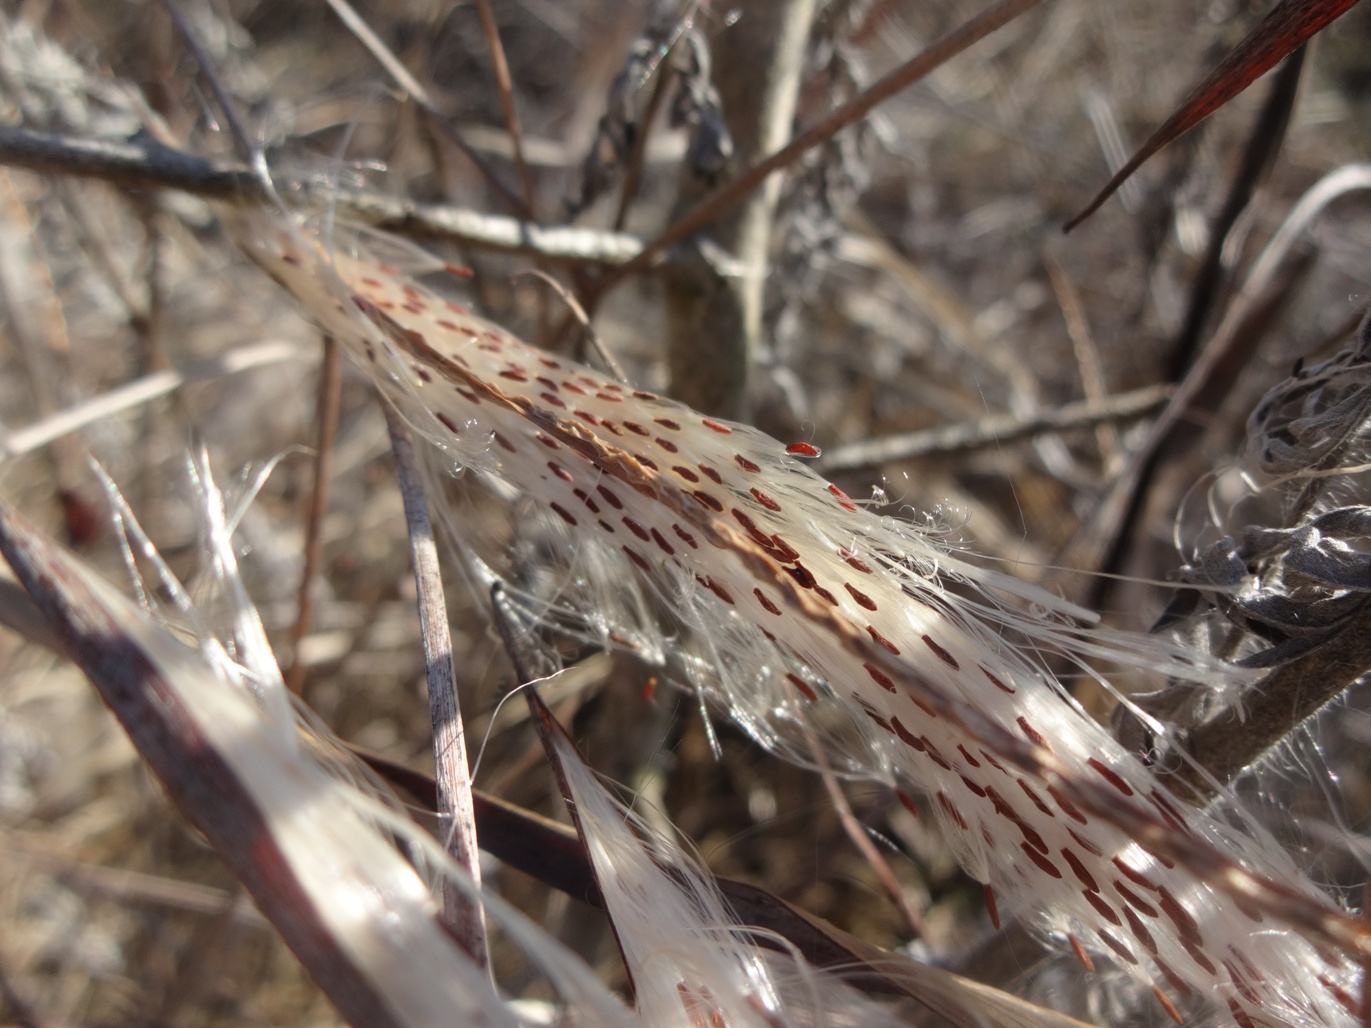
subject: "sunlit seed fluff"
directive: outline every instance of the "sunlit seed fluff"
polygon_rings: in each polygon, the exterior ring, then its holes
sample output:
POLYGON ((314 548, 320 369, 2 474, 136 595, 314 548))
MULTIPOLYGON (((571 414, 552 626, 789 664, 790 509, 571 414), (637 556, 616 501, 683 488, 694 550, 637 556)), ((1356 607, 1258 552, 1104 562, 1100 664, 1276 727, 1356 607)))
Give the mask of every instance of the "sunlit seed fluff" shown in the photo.
POLYGON ((575 806, 576 819, 630 973, 639 1014, 655 1028, 720 1024, 735 1028, 774 1028, 778 1025, 898 1025, 886 1011, 832 977, 808 966, 800 956, 759 945, 755 936, 740 925, 713 880, 689 854, 611 797, 563 734, 553 738, 575 806))
POLYGON ((177 736, 199 740, 203 747, 187 755, 186 781, 198 782, 202 763, 224 778, 202 791, 212 817, 224 794, 242 790, 254 815, 238 828, 249 835, 259 875, 274 878, 280 896, 296 895, 295 905, 269 912, 296 921, 315 920, 314 930, 385 1007, 391 1023, 417 1028, 439 1024, 517 1026, 526 1023, 495 987, 486 969, 476 964, 438 924, 431 887, 416 870, 418 853, 434 875, 449 876, 465 895, 484 904, 487 916, 546 978, 563 1004, 578 1011, 584 1023, 636 1028, 641 1024, 580 960, 499 899, 482 892, 427 831, 399 810, 399 805, 351 779, 349 765, 327 759, 328 752, 345 753, 343 745, 315 725, 297 723, 276 661, 237 572, 232 540, 236 518, 229 516, 203 453, 191 466, 213 572, 202 585, 201 609, 164 562, 109 478, 101 474, 128 550, 153 568, 176 610, 175 634, 149 610, 138 608, 74 559, 54 558, 53 576, 85 591, 90 606, 116 626, 153 674, 149 687, 180 720, 177 736), (218 638, 207 608, 226 615, 227 635, 218 638), (404 839, 410 856, 396 848, 396 839, 404 839))
MULTIPOLYGON (((613 596, 635 581, 663 596, 685 628, 695 678, 760 742, 803 758, 796 727, 802 720, 822 732, 839 767, 911 784, 926 795, 967 871, 1057 934, 1114 960, 1178 1001, 1199 994, 1244 1023, 1351 1024, 1357 973, 1336 951, 1283 927, 1286 921, 1345 940, 1359 932, 1258 829, 1243 835, 1182 804, 1075 704, 1043 668, 1042 652, 1147 667, 1194 679, 1219 674, 1152 639, 1084 630, 1085 614, 1010 578, 972 567, 909 524, 875 517, 754 428, 717 421, 525 344, 412 281, 408 274, 443 267, 390 240, 322 244, 298 226, 265 214, 240 219, 235 227, 242 245, 338 337, 419 430, 502 493, 535 499, 595 587, 583 595, 613 596), (371 255, 385 246, 390 263, 371 255)), ((579 612, 612 639, 651 639, 634 603, 622 625, 599 609, 579 612)))

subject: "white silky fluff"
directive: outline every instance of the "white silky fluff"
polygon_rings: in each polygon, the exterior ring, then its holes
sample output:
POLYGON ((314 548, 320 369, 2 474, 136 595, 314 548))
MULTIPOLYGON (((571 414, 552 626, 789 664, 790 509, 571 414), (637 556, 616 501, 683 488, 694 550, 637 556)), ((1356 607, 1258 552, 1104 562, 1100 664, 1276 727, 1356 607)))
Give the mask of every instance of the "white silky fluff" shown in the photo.
POLYGON ((309 897, 322 925, 401 1023, 419 1028, 448 1024, 517 1026, 528 1022, 498 994, 485 970, 475 965, 438 924, 432 890, 392 841, 401 837, 437 874, 450 878, 470 897, 485 905, 488 920, 501 928, 556 987, 573 1023, 631 1028, 639 1023, 586 965, 499 898, 481 891, 422 828, 374 793, 316 759, 315 750, 341 752, 341 746, 301 746, 299 731, 320 731, 298 723, 256 613, 238 580, 229 523, 204 458, 193 465, 214 569, 212 581, 235 632, 229 644, 208 634, 208 625, 161 560, 108 480, 107 485, 134 550, 153 562, 163 586, 170 590, 194 645, 189 646, 75 560, 65 562, 173 689, 211 750, 225 761, 254 802, 289 871, 309 897))
POLYGON ((575 805, 576 817, 632 979, 638 1012, 653 1028, 690 1028, 702 1024, 722 1024, 734 1028, 773 1028, 777 1026, 898 1025, 888 1013, 830 976, 807 965, 801 958, 758 946, 738 923, 712 879, 690 855, 610 796, 560 731, 553 738, 575 805))
POLYGON ((650 652, 666 648, 662 630, 644 619, 643 589, 654 594, 688 632, 670 656, 759 741, 794 757, 798 724, 817 728, 841 770, 909 784, 926 795, 964 866, 1051 932, 1118 959, 1138 978, 1180 997, 1199 995, 1244 1024, 1351 1025, 1359 973, 1353 960, 1263 917, 1274 912, 1353 933, 1339 907, 1306 880, 1276 843, 1255 826, 1239 831, 1185 805, 1081 709, 1047 670, 1048 658, 1064 658, 1087 672, 1093 660, 1217 684, 1230 680, 1224 669, 1153 638, 1091 629, 1089 615, 1008 576, 979 570, 909 523, 871 515, 783 451, 782 444, 747 426, 722 423, 531 348, 414 282, 409 273, 443 269, 437 260, 383 238, 318 241, 301 223, 263 212, 233 215, 237 241, 339 338, 416 429, 501 494, 528 497, 574 576, 558 581, 557 606, 605 642, 650 652))

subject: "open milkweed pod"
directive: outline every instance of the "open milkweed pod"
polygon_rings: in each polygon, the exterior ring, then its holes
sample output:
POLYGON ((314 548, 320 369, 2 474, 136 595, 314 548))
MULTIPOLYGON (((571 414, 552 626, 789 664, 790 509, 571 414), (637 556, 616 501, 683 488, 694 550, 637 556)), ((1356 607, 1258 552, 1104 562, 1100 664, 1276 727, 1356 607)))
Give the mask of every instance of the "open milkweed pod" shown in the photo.
MULTIPOLYGON (((1244 1024, 1351 1024, 1360 971, 1338 947, 1366 948, 1367 929, 1306 880, 1274 840, 1256 828, 1242 832, 1186 805, 1076 704, 1046 666, 1049 659, 1149 668, 1174 677, 1221 684, 1231 680, 1225 668, 1158 639, 1090 628, 1090 615, 1013 578, 974 566, 913 524, 871 514, 755 428, 719 421, 527 345, 434 292, 412 276, 446 266, 380 237, 315 237, 306 222, 264 210, 230 215, 238 243, 336 336, 416 429, 502 495, 529 498, 573 555, 582 580, 561 598, 648 593, 685 629, 673 653, 703 691, 761 743, 804 760, 797 729, 803 721, 823 739, 836 767, 925 793, 966 871, 1051 933, 1109 956, 1164 995, 1209 1001, 1244 1024), (404 256, 404 264, 372 255, 377 245, 404 256)), ((668 642, 664 630, 594 608, 579 614, 608 640, 668 642)), ((617 610, 647 610, 636 599, 617 610)))

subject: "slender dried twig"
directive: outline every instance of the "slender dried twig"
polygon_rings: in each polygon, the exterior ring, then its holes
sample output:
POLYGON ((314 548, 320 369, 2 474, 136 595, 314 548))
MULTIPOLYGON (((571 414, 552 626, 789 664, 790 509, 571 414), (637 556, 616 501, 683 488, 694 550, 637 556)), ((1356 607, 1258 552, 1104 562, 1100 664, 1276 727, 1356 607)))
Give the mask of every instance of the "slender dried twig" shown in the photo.
MULTIPOLYGON (((301 191, 354 219, 404 235, 447 241, 472 248, 530 256, 553 263, 620 265, 642 252, 644 241, 630 235, 587 228, 552 227, 442 204, 425 204, 363 190, 347 189, 323 181, 299 183, 301 191)), ((132 189, 172 188, 207 198, 246 204, 261 202, 267 195, 253 172, 242 164, 190 155, 142 135, 128 140, 86 139, 40 132, 20 127, 0 125, 0 164, 47 174, 94 178, 132 189)))
MULTIPOLYGON (((420 624, 425 655, 438 787, 438 811, 447 821, 446 849, 476 884, 481 877, 464 727, 457 695, 448 622, 435 541, 422 486, 422 479, 409 430, 390 403, 383 404, 406 515, 417 593, 420 624)), ((470 956, 482 967, 489 967, 484 910, 453 885, 444 884, 443 921, 470 956)))
POLYGON ((1232 231, 1243 211, 1247 209, 1258 186, 1269 172, 1283 145, 1297 96, 1305 62, 1306 47, 1302 46, 1280 65, 1262 108, 1250 131, 1240 164, 1231 183, 1222 208, 1211 227, 1204 257, 1192 281, 1185 319, 1172 347, 1170 378, 1179 381, 1192 361, 1211 313, 1220 298, 1224 278, 1223 255, 1232 231))
MULTIPOLYGON (((1043 258, 1049 278, 1064 319, 1080 373, 1086 402, 1098 406, 1106 404, 1109 400, 1098 348, 1092 336, 1080 295, 1065 270, 1055 258, 1048 254, 1043 258)), ((1096 437, 1105 469, 1112 470, 1120 457, 1120 441, 1114 422, 1102 422, 1096 426, 1096 437)))
POLYGON ((415 102, 434 126, 455 146, 461 151, 495 190, 517 213, 526 218, 531 217, 531 211, 522 199, 510 190, 476 151, 464 138, 449 118, 441 112, 430 94, 405 67, 346 0, 326 0, 329 6, 349 30, 392 78, 415 102))
POLYGON ((0 124, 0 163, 44 174, 96 178, 133 189, 168 187, 210 198, 259 201, 265 197, 262 184, 248 167, 236 162, 209 159, 179 151, 150 136, 140 135, 127 140, 81 138, 42 132, 18 126, 0 124))
POLYGON ((194 364, 185 369, 157 372, 112 390, 22 429, 0 436, 0 461, 26 454, 70 433, 124 410, 134 407, 179 388, 189 382, 220 377, 262 366, 303 357, 298 345, 277 340, 238 348, 218 357, 194 364))
POLYGON ((872 868, 881 884, 900 910, 916 938, 927 938, 927 932, 922 916, 906 894, 887 862, 876 847, 853 811, 823 751, 822 745, 811 728, 806 724, 804 734, 812 758, 846 835, 872 868))
POLYGON ((476 6, 486 40, 502 110, 513 149, 514 159, 519 176, 525 209, 531 219, 535 210, 534 185, 523 151, 522 132, 513 94, 513 86, 506 56, 489 0, 476 0, 476 6))
POLYGON ((252 139, 238 113, 236 105, 216 72, 214 63, 185 19, 174 0, 161 0, 162 7, 166 11, 183 43, 191 53, 201 73, 208 85, 223 116, 241 156, 252 161, 254 174, 264 188, 269 188, 270 176, 263 151, 252 139))
POLYGON ((830 473, 878 466, 885 463, 979 449, 1041 434, 1122 422, 1145 416, 1165 403, 1170 391, 1168 386, 1151 386, 1107 397, 1102 402, 1078 401, 1028 416, 996 415, 975 422, 945 426, 845 445, 827 450, 816 466, 823 472, 830 473))
POLYGON ((333 450, 338 424, 341 394, 342 367, 341 348, 332 336, 324 336, 316 414, 318 432, 312 470, 313 479, 310 500, 306 514, 304 555, 297 605, 297 615, 290 634, 291 665, 284 674, 285 683, 292 693, 300 694, 306 669, 300 653, 301 643, 310 630, 313 614, 313 597, 322 557, 324 516, 327 510, 333 459, 333 450))
POLYGON ((646 160, 648 144, 656 118, 674 74, 669 60, 663 59, 657 66, 652 91, 643 114, 638 120, 638 133, 625 168, 625 172, 613 225, 615 232, 623 230, 631 206, 638 193, 646 160))
POLYGON ((642 270, 661 253, 692 234, 744 199, 772 173, 788 165, 844 128, 860 119, 885 100, 927 75, 953 57, 1038 4, 1043 0, 1000 0, 987 10, 974 17, 894 70, 849 102, 794 139, 790 144, 753 165, 675 222, 632 260, 611 272, 597 284, 592 300, 632 274, 642 270))

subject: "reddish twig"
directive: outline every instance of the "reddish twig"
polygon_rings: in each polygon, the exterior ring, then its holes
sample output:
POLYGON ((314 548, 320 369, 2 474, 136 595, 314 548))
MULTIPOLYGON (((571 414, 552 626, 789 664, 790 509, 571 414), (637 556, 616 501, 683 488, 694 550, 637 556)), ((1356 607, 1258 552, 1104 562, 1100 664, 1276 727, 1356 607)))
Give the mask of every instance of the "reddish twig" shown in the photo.
POLYGON ((311 626, 313 613, 313 594, 322 556, 323 538, 322 525, 328 502, 334 443, 338 424, 341 390, 341 349, 333 336, 325 336, 317 405, 318 435, 313 464, 313 481, 305 528, 306 533, 302 574, 298 595, 297 616, 290 635, 291 664, 284 676, 287 687, 294 694, 301 694, 306 666, 301 658, 300 647, 311 626))
POLYGON ((512 82, 505 53, 489 0, 476 0, 476 6, 485 36, 501 105, 513 149, 514 159, 519 176, 523 199, 528 216, 532 219, 535 208, 533 183, 530 171, 524 157, 521 126, 514 100, 512 82))

